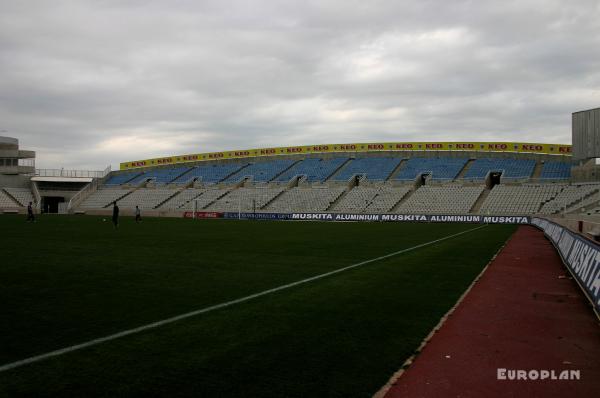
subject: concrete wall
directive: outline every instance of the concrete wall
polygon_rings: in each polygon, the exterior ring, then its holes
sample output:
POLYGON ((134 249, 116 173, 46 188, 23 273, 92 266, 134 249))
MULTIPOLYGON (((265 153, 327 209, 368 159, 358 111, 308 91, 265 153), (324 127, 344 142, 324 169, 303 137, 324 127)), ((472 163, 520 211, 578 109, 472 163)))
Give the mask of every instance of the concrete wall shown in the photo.
POLYGON ((4 175, 0 174, 0 187, 26 188, 31 188, 30 176, 22 175, 4 175))
POLYGON ((35 167, 27 166, 0 166, 0 174, 10 175, 21 174, 28 174, 33 175, 35 172, 35 167))
POLYGON ((66 190, 65 191, 59 190, 40 190, 40 195, 43 197, 64 197, 65 201, 69 201, 73 196, 79 192, 80 191, 66 190))
POLYGON ((600 181, 600 165, 595 165, 595 159, 591 159, 585 162, 580 162, 580 165, 576 165, 571 168, 571 177, 572 181, 577 182, 585 182, 600 181))
POLYGON ((573 231, 581 234, 588 238, 598 241, 600 237, 600 216, 592 216, 582 215, 580 216, 568 215, 565 217, 550 217, 551 220, 573 231))
POLYGON ((573 162, 578 163, 583 162, 591 158, 600 158, 600 108, 572 113, 572 144, 573 162))
MULTIPOLYGON (((149 210, 142 210, 141 214, 143 218, 144 217, 168 217, 183 218, 184 211, 171 211, 149 210)), ((112 217, 112 207, 109 207, 105 209, 78 209, 77 212, 85 212, 86 215, 90 215, 112 217)), ((133 217, 135 214, 135 209, 126 209, 120 208, 119 215, 125 217, 129 216, 133 217)))

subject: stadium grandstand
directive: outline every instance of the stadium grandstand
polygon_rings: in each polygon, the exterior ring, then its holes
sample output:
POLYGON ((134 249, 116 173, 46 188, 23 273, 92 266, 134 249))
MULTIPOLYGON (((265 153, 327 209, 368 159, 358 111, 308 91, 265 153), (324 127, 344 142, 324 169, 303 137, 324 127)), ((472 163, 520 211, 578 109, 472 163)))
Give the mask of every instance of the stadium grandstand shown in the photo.
POLYGON ((589 203, 600 190, 600 185, 593 182, 574 183, 571 178, 571 148, 567 145, 510 143, 375 143, 276 148, 178 156, 121 163, 120 171, 113 171, 69 202, 68 211, 90 214, 106 214, 115 200, 126 213, 138 206, 148 215, 180 217, 187 212, 322 213, 463 214, 526 215, 586 211, 590 209, 589 203))
MULTIPOLYGON (((16 138, 0 137, 0 212, 23 212, 31 201, 39 211, 53 213, 107 214, 115 200, 126 215, 138 206, 146 215, 180 217, 192 212, 323 213, 490 215, 528 215, 576 214, 594 215, 600 212, 600 178, 593 154, 586 153, 578 133, 573 131, 575 145, 505 142, 426 142, 358 143, 266 148, 191 154, 123 162, 117 170, 88 171, 35 169, 35 152, 20 150, 16 138)), ((577 118, 582 113, 573 113, 573 121, 577 118)))
POLYGON ((5 212, 23 212, 30 200, 42 212, 105 214, 115 200, 126 214, 137 206, 148 215, 179 217, 189 211, 224 212, 285 213, 303 212, 364 213, 533 215, 537 214, 582 213, 594 214, 599 211, 600 182, 575 180, 570 176, 573 164, 570 145, 517 143, 377 143, 273 148, 177 156, 121 163, 119 171, 90 171, 40 170, 24 164, 24 159, 34 159, 35 154, 30 151, 20 151, 16 140, 3 137, 4 157, 0 166, 2 186, 0 190, 0 208, 5 212))

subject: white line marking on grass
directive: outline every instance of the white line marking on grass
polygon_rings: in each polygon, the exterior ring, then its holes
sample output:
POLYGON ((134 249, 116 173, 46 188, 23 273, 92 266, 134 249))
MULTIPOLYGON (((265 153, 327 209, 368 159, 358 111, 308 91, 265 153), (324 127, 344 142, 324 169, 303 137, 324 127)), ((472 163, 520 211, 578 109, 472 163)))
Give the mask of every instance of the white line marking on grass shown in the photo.
POLYGON ((227 307, 290 288, 327 277, 336 274, 371 263, 385 259, 423 247, 427 246, 480 229, 488 225, 483 225, 453 234, 408 248, 354 264, 318 275, 280 286, 257 293, 233 300, 200 309, 134 328, 126 330, 110 335, 67 347, 17 361, 0 366, 0 372, 4 372, 19 367, 89 347, 120 338, 138 333, 202 314, 227 307))

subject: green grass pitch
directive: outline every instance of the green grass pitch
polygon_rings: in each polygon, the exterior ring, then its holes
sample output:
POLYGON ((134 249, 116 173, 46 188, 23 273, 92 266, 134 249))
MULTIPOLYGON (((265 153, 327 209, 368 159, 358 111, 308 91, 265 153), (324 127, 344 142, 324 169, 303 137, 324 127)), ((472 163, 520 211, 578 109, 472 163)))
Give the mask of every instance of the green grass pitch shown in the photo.
MULTIPOLYGON (((0 373, 0 396, 118 397, 122 396, 217 397, 371 397, 398 369, 513 232, 515 226, 491 225, 473 232, 369 264, 362 267, 148 331, 0 373)), ((0 366, 15 361, 244 296, 407 248, 475 227, 470 224, 292 222, 161 219, 146 219, 137 226, 131 218, 121 218, 121 228, 116 232, 108 219, 82 216, 44 216, 35 224, 27 224, 23 216, 0 215, 0 366)))

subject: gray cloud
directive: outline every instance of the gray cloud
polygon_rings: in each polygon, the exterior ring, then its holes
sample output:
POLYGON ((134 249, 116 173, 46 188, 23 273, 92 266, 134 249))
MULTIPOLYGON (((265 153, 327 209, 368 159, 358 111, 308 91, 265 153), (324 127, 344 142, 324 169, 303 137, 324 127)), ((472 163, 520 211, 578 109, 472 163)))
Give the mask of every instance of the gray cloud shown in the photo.
POLYGON ((38 166, 99 169, 122 161, 173 154, 279 145, 390 140, 515 140, 539 142, 570 142, 570 112, 600 105, 600 5, 595 1, 393 1, 88 1, 39 1, 0 3, 0 128, 19 138, 23 147, 38 150, 38 166))

